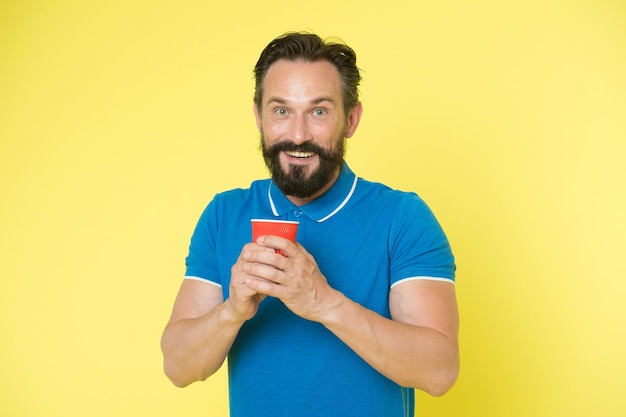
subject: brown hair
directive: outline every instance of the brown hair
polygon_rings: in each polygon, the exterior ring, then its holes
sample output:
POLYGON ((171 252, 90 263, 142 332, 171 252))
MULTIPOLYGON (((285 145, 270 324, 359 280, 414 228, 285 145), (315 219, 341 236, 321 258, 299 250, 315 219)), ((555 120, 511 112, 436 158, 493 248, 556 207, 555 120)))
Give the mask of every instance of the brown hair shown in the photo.
POLYGON ((291 32, 278 37, 268 44, 261 54, 254 68, 255 84, 254 102, 260 110, 262 102, 263 86, 265 76, 271 65, 282 59, 293 61, 302 60, 308 62, 315 62, 326 60, 335 66, 339 72, 342 83, 343 106, 346 116, 359 103, 359 93, 358 88, 361 78, 360 72, 356 64, 356 54, 351 48, 344 44, 324 41, 317 35, 304 32, 291 32))

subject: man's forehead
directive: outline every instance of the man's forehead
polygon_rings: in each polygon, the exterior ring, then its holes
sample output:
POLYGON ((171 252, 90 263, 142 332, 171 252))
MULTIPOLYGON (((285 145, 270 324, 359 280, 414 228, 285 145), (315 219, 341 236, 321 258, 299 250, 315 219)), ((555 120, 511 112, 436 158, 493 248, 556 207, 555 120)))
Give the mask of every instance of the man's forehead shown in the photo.
POLYGON ((341 80, 338 71, 334 65, 327 61, 319 61, 311 62, 302 60, 297 61, 280 60, 270 66, 267 72, 264 80, 265 100, 279 98, 275 94, 299 94, 316 95, 312 100, 319 100, 332 99, 334 95, 341 94, 341 80))
POLYGON ((301 59, 295 60, 280 59, 274 63, 269 67, 264 80, 267 81, 268 77, 279 73, 282 75, 296 73, 311 76, 318 75, 338 81, 340 80, 340 74, 334 64, 326 60, 309 61, 301 59))

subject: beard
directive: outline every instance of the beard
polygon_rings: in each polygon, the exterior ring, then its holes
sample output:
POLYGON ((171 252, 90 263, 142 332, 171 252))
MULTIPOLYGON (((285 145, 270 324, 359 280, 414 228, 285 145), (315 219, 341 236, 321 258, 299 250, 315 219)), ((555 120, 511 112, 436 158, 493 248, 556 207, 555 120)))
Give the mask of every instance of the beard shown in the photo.
POLYGON ((344 158, 346 138, 339 139, 335 146, 329 150, 324 149, 313 143, 307 142, 298 145, 288 140, 276 143, 266 148, 263 134, 261 134, 261 148, 265 162, 274 182, 285 195, 301 198, 310 198, 331 182, 335 175, 342 167, 344 158), (306 166, 291 164, 283 169, 280 162, 280 155, 281 151, 313 152, 318 155, 319 165, 313 172, 307 175, 306 166))

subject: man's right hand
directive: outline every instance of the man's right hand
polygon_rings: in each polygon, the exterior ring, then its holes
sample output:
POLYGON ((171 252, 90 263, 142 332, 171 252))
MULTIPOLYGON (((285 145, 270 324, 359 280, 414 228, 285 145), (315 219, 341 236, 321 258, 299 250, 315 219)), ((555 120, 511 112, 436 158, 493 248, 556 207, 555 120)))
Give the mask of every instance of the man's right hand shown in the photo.
POLYGON ((248 243, 242 249, 237 261, 231 268, 231 277, 229 289, 229 297, 225 302, 225 306, 232 315, 233 320, 238 321, 246 321, 252 318, 256 313, 261 302, 266 296, 258 293, 245 284, 250 275, 243 271, 243 259, 245 253, 253 251, 274 251, 274 249, 263 247, 254 243, 248 243))

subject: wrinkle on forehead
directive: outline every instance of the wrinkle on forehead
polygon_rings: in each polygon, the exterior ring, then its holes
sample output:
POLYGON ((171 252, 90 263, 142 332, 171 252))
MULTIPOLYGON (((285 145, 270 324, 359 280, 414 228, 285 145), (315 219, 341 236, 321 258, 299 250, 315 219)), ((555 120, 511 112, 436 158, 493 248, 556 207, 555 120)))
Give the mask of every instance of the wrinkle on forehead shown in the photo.
POLYGON ((305 61, 291 61, 281 60, 272 65, 267 72, 264 82, 264 94, 268 97, 262 101, 266 104, 273 102, 284 104, 290 103, 311 104, 317 104, 327 101, 341 106, 342 97, 341 92, 341 81, 338 71, 331 63, 324 61, 309 62, 305 61))

